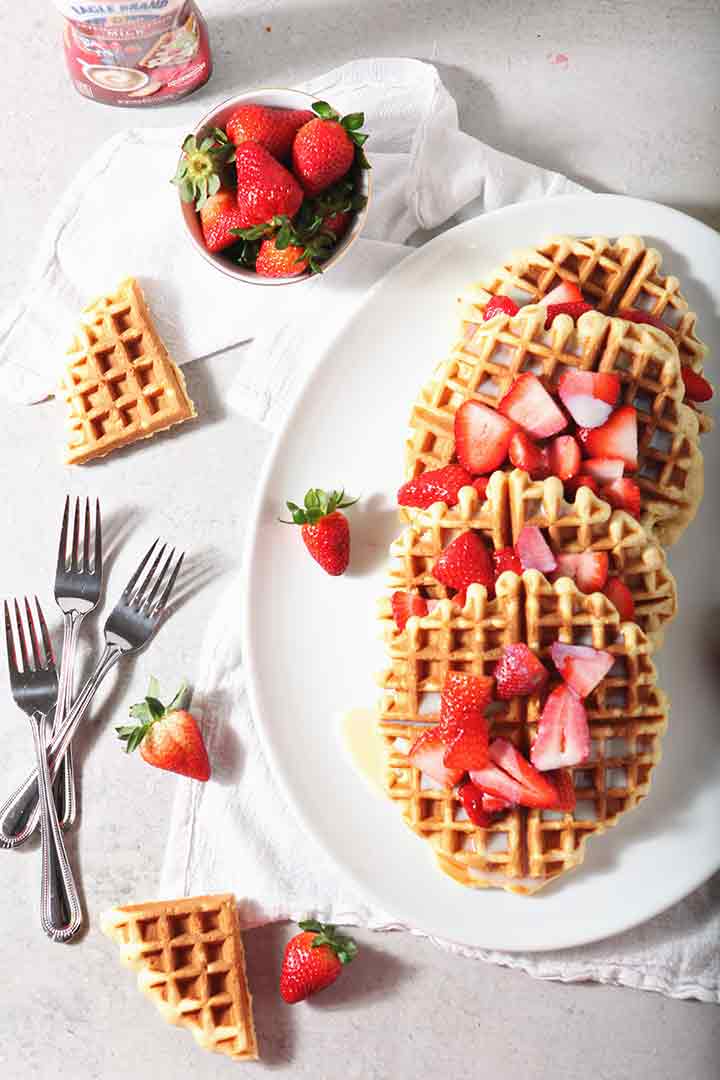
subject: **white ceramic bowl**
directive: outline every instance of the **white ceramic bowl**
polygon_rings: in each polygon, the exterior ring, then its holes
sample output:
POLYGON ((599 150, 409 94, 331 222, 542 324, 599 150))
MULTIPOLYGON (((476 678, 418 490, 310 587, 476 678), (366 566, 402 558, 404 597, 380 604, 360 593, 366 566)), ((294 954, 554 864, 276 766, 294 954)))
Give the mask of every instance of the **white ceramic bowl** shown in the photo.
MULTIPOLYGON (((252 90, 228 99, 217 106, 200 120, 193 132, 196 136, 214 126, 223 128, 230 116, 240 104, 247 103, 298 109, 309 109, 316 98, 303 92, 290 89, 279 88, 252 90)), ((216 254, 208 251, 203 241, 199 217, 192 203, 186 203, 179 199, 184 224, 194 248, 208 262, 221 272, 240 281, 260 285, 282 285, 304 281, 312 275, 308 272, 290 277, 274 278, 264 277, 247 268, 232 263, 223 257, 222 252, 216 254)), ((366 216, 368 202, 366 206, 355 214, 354 219, 329 259, 323 263, 323 273, 328 272, 345 254, 362 230, 366 216)), ((361 170, 359 190, 369 202, 371 186, 369 170, 361 170)))

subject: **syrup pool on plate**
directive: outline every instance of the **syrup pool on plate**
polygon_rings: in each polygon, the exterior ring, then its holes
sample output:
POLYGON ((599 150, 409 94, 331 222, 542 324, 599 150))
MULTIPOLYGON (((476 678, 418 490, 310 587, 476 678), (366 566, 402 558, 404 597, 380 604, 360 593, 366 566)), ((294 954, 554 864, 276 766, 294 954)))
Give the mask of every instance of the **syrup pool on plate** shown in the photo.
POLYGON ((341 718, 341 734, 344 747, 356 770, 377 793, 384 793, 385 758, 382 742, 377 732, 377 714, 374 710, 365 708, 355 708, 343 714, 341 718))

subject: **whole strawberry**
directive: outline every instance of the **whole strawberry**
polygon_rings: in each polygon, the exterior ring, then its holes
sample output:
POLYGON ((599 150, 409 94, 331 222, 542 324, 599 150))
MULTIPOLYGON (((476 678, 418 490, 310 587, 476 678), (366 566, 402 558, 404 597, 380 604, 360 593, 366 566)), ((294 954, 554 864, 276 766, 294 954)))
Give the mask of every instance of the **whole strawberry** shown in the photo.
POLYGON ((337 934, 334 926, 320 923, 314 920, 307 920, 299 923, 302 932, 294 936, 286 946, 282 963, 280 979, 280 994, 285 1002, 291 1004, 299 1002, 329 986, 338 978, 344 966, 353 960, 358 950, 354 940, 337 934))
POLYGON ((273 278, 298 276, 307 270, 308 264, 304 247, 290 244, 283 248, 277 247, 277 241, 274 236, 263 240, 260 246, 256 260, 255 269, 259 275, 273 278))
POLYGON ((182 152, 178 168, 172 182, 178 186, 182 201, 189 203, 194 203, 197 210, 201 210, 210 196, 214 195, 220 190, 226 166, 232 161, 235 149, 223 130, 214 127, 199 143, 197 137, 193 135, 187 136, 182 145, 182 152))
POLYGON ((364 122, 364 113, 350 114, 342 118, 328 103, 319 101, 313 104, 313 111, 318 115, 301 127, 295 136, 292 149, 293 170, 308 196, 315 196, 346 175, 355 161, 363 168, 369 167, 362 148, 368 136, 359 130, 364 122))
POLYGON ((208 781, 211 771, 207 753, 202 736, 195 719, 187 710, 190 694, 184 682, 173 699, 166 707, 159 699, 160 689, 156 679, 151 678, 147 696, 144 701, 131 707, 130 715, 140 723, 116 728, 120 740, 125 743, 125 752, 130 753, 138 747, 144 760, 152 766, 203 781, 208 781))
POLYGON ((276 216, 294 217, 303 202, 303 191, 295 177, 262 146, 256 143, 248 142, 240 145, 235 152, 237 176, 237 204, 240 215, 239 227, 247 227, 271 221, 276 216))
POLYGON ((243 216, 237 205, 234 192, 222 190, 208 197, 199 212, 201 227, 206 248, 211 252, 217 252, 237 242, 238 236, 232 231, 240 228, 243 216))
POLYGON ((298 129, 314 117, 310 110, 305 110, 271 107, 252 103, 239 106, 232 114, 226 124, 227 137, 237 146, 247 142, 255 142, 265 147, 269 153, 280 160, 290 158, 294 137, 298 129))
POLYGON ((344 490, 327 492, 321 489, 309 489, 305 496, 303 508, 290 501, 285 504, 292 515, 292 522, 283 523, 300 525, 302 538, 311 555, 329 575, 338 576, 345 572, 349 562, 350 544, 349 522, 341 510, 355 504, 356 499, 345 499, 344 490))

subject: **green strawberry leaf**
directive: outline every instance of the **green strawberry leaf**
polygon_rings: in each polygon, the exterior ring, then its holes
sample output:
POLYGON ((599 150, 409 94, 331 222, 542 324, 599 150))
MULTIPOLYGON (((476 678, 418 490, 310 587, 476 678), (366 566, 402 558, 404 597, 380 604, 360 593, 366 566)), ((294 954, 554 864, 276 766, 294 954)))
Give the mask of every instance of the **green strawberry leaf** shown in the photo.
POLYGON ((312 109, 317 115, 323 119, 334 120, 340 116, 326 101, 317 101, 312 104, 312 109))
POLYGON ((166 708, 166 713, 171 713, 175 711, 185 710, 189 709, 190 703, 192 696, 192 691, 184 679, 176 694, 166 708))
POLYGON ((148 686, 147 695, 148 697, 160 699, 161 690, 159 682, 155 676, 151 676, 148 686))
POLYGON ((153 697, 149 696, 144 700, 152 721, 159 719, 165 714, 165 708, 161 701, 153 697))
POLYGON ((361 128, 365 121, 364 113, 361 112, 357 113, 349 114, 342 118, 342 126, 346 128, 349 131, 355 131, 361 128))
POLYGON ((129 714, 133 719, 137 719, 142 723, 149 723, 152 721, 152 717, 147 705, 144 701, 130 707, 129 714))
POLYGON ((299 922, 299 927, 304 931, 315 932, 319 933, 323 931, 324 927, 318 920, 304 920, 299 922))

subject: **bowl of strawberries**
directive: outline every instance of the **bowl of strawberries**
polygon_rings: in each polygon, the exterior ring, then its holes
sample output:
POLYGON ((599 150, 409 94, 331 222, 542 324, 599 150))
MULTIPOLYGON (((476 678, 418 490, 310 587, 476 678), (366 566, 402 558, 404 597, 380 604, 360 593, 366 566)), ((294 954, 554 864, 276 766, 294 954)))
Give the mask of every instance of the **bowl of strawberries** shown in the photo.
POLYGON ((363 228, 370 191, 369 166, 362 147, 368 135, 361 131, 365 115, 356 112, 342 117, 328 104, 300 91, 285 89, 254 90, 227 100, 208 113, 184 140, 175 178, 185 227, 196 250, 218 270, 239 280, 255 284, 278 285, 301 281, 330 268, 343 256, 363 228))

